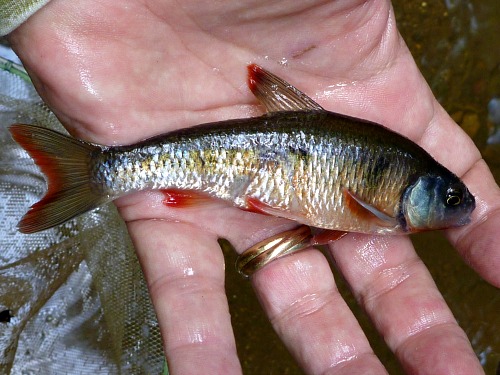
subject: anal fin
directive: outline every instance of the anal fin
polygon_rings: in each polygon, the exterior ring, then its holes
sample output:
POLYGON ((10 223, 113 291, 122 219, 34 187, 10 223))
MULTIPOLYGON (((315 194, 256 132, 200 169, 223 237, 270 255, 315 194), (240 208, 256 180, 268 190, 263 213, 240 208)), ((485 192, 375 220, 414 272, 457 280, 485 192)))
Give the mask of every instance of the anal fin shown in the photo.
POLYGON ((321 245, 325 245, 327 244, 338 240, 345 236, 348 232, 343 231, 331 230, 318 230, 313 232, 313 236, 311 240, 311 244, 312 246, 321 245))

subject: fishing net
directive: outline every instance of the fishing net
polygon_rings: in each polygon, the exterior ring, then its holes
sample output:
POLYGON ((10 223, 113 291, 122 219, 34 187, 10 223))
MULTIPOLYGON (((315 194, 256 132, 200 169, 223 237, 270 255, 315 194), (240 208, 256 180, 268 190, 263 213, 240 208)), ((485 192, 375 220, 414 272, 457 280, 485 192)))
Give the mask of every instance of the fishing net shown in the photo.
POLYGON ((125 226, 111 203, 56 228, 31 235, 23 235, 17 231, 16 224, 32 203, 39 200, 45 190, 45 179, 26 153, 12 141, 7 129, 8 125, 17 122, 37 124, 64 131, 55 116, 44 106, 30 83, 24 79, 22 68, 2 59, 0 65, 0 108, 0 352, 0 374, 160 374, 166 371, 159 329, 141 270, 125 226))

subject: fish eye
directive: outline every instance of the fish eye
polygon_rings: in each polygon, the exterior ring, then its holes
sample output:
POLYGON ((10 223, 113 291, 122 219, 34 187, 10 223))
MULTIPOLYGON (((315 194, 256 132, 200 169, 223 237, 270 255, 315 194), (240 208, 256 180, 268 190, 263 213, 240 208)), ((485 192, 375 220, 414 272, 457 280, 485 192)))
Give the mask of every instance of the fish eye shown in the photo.
POLYGON ((462 189, 456 188, 451 188, 447 190, 446 199, 446 204, 449 206, 455 206, 459 205, 462 201, 463 193, 462 189))

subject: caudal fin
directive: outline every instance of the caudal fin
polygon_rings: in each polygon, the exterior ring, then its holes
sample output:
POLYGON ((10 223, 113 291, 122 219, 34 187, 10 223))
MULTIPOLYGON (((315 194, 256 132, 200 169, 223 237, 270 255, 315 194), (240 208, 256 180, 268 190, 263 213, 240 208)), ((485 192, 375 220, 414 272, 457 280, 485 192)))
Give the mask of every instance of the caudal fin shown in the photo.
POLYGON ((70 137, 46 128, 32 125, 16 124, 9 127, 13 139, 27 151, 45 175, 48 181, 48 190, 44 197, 38 202, 34 204, 17 225, 22 233, 32 233, 44 230, 63 223, 102 204, 106 199, 92 188, 90 172, 90 162, 93 152, 99 151, 99 147, 70 137))

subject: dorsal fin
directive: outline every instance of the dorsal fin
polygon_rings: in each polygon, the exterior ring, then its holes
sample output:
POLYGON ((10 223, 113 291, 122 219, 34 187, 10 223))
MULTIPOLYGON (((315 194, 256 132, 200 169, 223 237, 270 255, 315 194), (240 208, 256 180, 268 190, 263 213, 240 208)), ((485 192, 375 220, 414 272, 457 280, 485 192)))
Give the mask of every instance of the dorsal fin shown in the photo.
POLYGON ((248 66, 248 85, 251 91, 266 109, 268 112, 291 111, 316 110, 322 110, 323 108, 313 100, 305 94, 287 82, 259 66, 254 63, 248 66))

